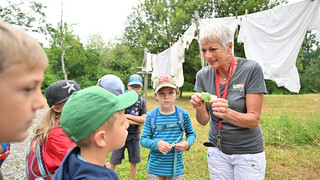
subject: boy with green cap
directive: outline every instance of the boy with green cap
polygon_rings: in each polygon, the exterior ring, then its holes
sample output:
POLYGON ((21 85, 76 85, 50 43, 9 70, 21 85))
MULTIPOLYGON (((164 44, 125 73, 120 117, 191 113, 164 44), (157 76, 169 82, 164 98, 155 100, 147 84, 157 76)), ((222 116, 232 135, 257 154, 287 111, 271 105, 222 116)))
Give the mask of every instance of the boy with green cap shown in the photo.
POLYGON ((85 178, 86 179, 119 179, 118 175, 113 171, 105 167, 105 160, 110 152, 123 147, 128 133, 127 131, 128 125, 124 116, 124 109, 130 106, 136 102, 138 98, 137 93, 133 92, 130 92, 117 96, 113 94, 101 87, 93 86, 73 93, 64 106, 61 116, 61 126, 68 137, 78 145, 71 150, 65 158, 55 174, 54 179, 64 179, 64 180, 85 178))

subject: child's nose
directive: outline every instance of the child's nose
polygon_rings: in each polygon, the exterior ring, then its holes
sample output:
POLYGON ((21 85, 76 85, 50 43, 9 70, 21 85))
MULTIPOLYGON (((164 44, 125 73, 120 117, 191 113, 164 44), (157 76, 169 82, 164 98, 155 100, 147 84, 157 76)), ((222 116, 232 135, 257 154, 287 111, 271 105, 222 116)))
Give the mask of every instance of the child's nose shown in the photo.
POLYGON ((46 104, 45 100, 41 91, 41 89, 38 89, 37 92, 34 102, 33 107, 34 110, 36 110, 44 107, 46 104))

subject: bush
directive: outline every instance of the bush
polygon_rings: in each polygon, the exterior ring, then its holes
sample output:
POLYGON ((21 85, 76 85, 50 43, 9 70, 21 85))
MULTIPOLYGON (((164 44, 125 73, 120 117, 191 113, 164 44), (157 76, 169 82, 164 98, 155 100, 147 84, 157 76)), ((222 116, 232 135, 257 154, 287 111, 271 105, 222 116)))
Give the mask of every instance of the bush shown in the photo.
POLYGON ((182 85, 182 90, 185 91, 189 91, 193 92, 194 86, 194 84, 190 83, 185 81, 183 87, 182 85))
POLYGON ((272 116, 266 117, 262 117, 263 121, 261 121, 261 125, 263 132, 264 139, 265 143, 271 145, 275 145, 287 147, 291 147, 295 145, 306 145, 304 144, 313 145, 320 145, 319 138, 320 140, 320 130, 319 132, 320 127, 319 123, 314 120, 307 120, 299 119, 299 117, 295 118, 290 118, 289 114, 283 111, 278 117, 272 116))

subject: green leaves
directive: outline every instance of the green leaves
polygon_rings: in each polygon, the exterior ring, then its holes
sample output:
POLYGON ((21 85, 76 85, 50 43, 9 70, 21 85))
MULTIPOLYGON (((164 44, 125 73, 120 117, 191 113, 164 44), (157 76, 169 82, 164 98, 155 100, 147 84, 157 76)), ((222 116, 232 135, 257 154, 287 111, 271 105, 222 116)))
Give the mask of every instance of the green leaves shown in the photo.
POLYGON ((31 32, 36 32, 44 34, 50 33, 49 32, 51 28, 51 24, 47 23, 46 16, 45 12, 44 14, 44 8, 48 8, 41 3, 41 2, 17 0, 13 1, 7 0, 5 0, 0 2, 0 19, 10 24, 13 24, 18 26, 22 29, 31 32))
POLYGON ((201 92, 202 100, 203 103, 208 102, 211 100, 211 95, 207 92, 201 92))

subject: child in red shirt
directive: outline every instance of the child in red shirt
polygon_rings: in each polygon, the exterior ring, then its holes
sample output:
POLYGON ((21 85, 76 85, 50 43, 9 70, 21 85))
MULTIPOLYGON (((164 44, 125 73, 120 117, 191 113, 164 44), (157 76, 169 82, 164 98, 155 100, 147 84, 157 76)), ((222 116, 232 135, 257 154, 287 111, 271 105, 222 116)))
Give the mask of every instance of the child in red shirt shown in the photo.
MULTIPOLYGON (((47 104, 48 104, 50 108, 44 116, 42 121, 35 130, 35 135, 32 139, 30 145, 30 153, 27 154, 27 174, 30 180, 35 179, 38 177, 43 177, 41 174, 37 163, 35 163, 36 159, 34 160, 36 152, 37 142, 40 146, 40 152, 42 153, 41 162, 42 160, 42 165, 47 174, 53 175, 57 169, 60 165, 63 159, 70 149, 71 149, 76 145, 66 136, 65 136, 60 125, 60 118, 61 112, 65 103, 73 92, 80 90, 79 85, 75 81, 69 80, 61 80, 50 84, 46 91, 47 104)), ((52 179, 48 175, 45 179, 52 179)))

